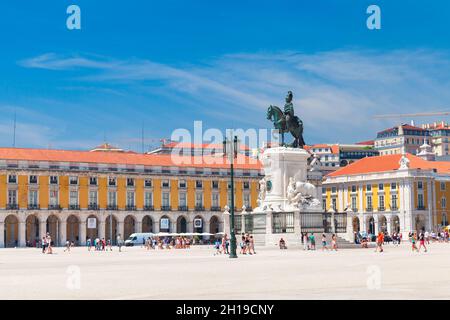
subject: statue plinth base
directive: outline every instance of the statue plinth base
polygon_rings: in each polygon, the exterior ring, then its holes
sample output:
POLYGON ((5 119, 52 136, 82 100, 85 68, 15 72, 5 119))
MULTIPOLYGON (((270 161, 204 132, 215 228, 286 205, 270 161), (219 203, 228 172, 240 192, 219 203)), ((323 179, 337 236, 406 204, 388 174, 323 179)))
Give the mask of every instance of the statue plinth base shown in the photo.
POLYGON ((300 216, 301 212, 322 212, 321 190, 307 182, 308 168, 308 158, 312 155, 305 150, 299 148, 279 147, 266 149, 261 158, 264 169, 265 177, 262 183, 265 188, 265 193, 261 191, 258 207, 254 209, 253 214, 265 214, 265 241, 266 245, 272 245, 278 243, 281 237, 286 241, 287 245, 291 244, 298 245, 301 241, 301 229, 300 216), (283 224, 287 225, 288 229, 283 229, 283 224))

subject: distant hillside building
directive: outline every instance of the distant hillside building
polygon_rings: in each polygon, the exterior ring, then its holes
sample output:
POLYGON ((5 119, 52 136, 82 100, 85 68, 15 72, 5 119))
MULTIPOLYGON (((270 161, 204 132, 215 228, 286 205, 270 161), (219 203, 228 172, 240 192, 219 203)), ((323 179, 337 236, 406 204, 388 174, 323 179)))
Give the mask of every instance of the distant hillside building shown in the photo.
POLYGON ((310 146, 305 146, 305 149, 318 157, 321 165, 321 171, 325 173, 333 171, 341 167, 343 167, 359 159, 378 155, 378 151, 374 150, 373 145, 373 141, 367 141, 354 144, 318 144, 310 146))
POLYGON ((378 151, 380 155, 399 154, 411 153, 412 154, 417 154, 420 146, 424 144, 430 137, 430 131, 424 128, 406 124, 402 124, 402 125, 394 127, 378 132, 374 145, 375 149, 378 151))

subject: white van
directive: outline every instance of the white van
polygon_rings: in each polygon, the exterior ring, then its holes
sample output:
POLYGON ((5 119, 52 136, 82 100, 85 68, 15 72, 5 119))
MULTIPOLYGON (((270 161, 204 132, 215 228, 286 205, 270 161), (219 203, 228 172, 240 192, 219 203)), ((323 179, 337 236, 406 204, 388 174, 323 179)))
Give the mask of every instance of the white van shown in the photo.
POLYGON ((126 241, 125 239, 125 246, 132 246, 143 245, 148 238, 153 236, 153 233, 132 233, 126 241))

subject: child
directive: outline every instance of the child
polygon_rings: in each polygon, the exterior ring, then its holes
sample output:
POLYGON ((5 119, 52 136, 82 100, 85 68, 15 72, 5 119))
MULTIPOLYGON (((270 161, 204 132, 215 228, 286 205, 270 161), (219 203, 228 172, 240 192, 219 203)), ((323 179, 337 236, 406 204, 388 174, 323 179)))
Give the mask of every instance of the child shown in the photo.
POLYGON ((326 249, 327 251, 329 250, 327 246, 326 235, 324 234, 322 234, 322 251, 326 249))

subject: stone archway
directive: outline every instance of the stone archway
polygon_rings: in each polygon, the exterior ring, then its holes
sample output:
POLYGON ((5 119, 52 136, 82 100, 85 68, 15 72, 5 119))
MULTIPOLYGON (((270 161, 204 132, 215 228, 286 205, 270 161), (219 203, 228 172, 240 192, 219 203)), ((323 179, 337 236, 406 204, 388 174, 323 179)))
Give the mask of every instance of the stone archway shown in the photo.
POLYGON ((124 234, 122 238, 124 239, 128 239, 130 235, 136 232, 135 230, 136 226, 136 222, 133 216, 131 215, 127 215, 124 221, 124 234))
POLYGON ((420 214, 415 217, 415 231, 418 233, 425 230, 425 217, 422 215, 420 214))
POLYGON ((370 234, 375 234, 375 220, 373 216, 372 216, 368 218, 367 223, 367 232, 370 234))
POLYGON ((159 231, 162 232, 170 232, 171 224, 171 222, 168 216, 162 216, 159 222, 159 231))
POLYGON ((384 232, 388 232, 387 227, 387 218, 383 215, 382 214, 379 218, 379 226, 378 231, 380 231, 384 233, 384 232))
POLYGON ((177 233, 186 233, 187 231, 187 219, 183 216, 179 216, 177 220, 177 233))
POLYGON ((73 215, 71 215, 67 218, 66 225, 66 239, 78 245, 80 244, 79 233, 79 228, 80 222, 77 216, 73 215))
POLYGON ((204 219, 200 216, 199 215, 194 218, 192 224, 193 222, 193 227, 194 233, 202 233, 204 229, 204 219), (198 225, 195 224, 198 223, 198 225))
POLYGON ((105 239, 106 241, 111 240, 112 240, 112 243, 115 244, 117 236, 118 226, 117 218, 113 215, 108 215, 105 220, 105 239), (111 223, 111 216, 112 218, 112 228, 110 227, 111 223), (111 228, 112 230, 112 238, 111 235, 111 228))
POLYGON ((26 219, 26 245, 32 247, 36 247, 36 244, 39 243, 40 238, 39 229, 39 219, 34 215, 29 215, 26 219))
POLYGON ((392 218, 391 223, 391 233, 399 233, 400 231, 400 220, 398 216, 396 215, 395 214, 392 218))
POLYGON ((352 224, 353 232, 354 232, 358 233, 360 230, 360 222, 359 218, 355 216, 355 217, 352 218, 352 224))
MULTIPOLYGON (((86 220, 86 235, 87 239, 91 239, 91 244, 98 236, 99 238, 99 231, 98 233, 99 227, 99 221, 98 217, 94 215, 90 215, 86 220), (89 228, 89 219, 95 219, 95 228, 89 228)), ((82 239, 83 242, 86 239, 82 239)))
POLYGON ((152 216, 145 215, 142 221, 142 232, 145 233, 149 233, 153 232, 153 221, 151 217, 152 216))
POLYGON ((210 233, 215 234, 219 232, 220 232, 220 222, 217 216, 212 216, 210 220, 210 233))
POLYGON ((59 243, 59 232, 60 222, 57 216, 55 215, 51 215, 47 218, 46 229, 47 233, 49 233, 51 238, 51 242, 53 246, 57 246, 59 243))
POLYGON ((19 222, 18 218, 14 215, 8 215, 5 220, 4 222, 5 226, 4 235, 3 234, 4 238, 5 247, 17 247, 18 245, 19 237, 18 232, 19 234, 19 222))

